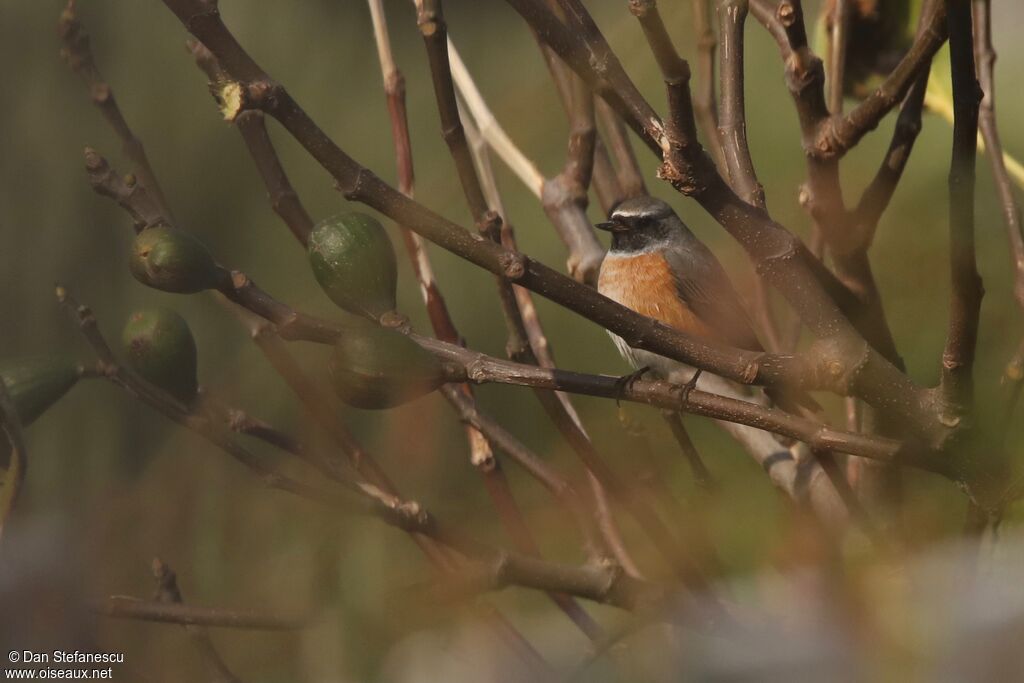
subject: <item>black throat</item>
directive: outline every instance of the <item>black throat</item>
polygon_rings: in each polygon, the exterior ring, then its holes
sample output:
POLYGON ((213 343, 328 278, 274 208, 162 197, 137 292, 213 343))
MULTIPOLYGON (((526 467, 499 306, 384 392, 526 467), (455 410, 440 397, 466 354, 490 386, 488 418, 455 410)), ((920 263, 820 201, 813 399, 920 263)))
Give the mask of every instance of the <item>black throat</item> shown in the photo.
POLYGON ((635 229, 631 230, 617 230, 612 232, 611 243, 611 250, 617 252, 624 252, 628 253, 642 251, 657 243, 665 240, 665 236, 662 231, 641 229, 635 229))

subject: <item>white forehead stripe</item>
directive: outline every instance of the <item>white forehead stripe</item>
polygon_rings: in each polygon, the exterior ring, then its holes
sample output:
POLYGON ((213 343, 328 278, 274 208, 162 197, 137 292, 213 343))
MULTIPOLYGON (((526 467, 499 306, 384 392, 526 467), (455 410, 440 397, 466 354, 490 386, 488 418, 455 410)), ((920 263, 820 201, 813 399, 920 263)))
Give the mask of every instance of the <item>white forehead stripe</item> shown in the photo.
POLYGON ((666 204, 659 200, 651 198, 638 198, 631 200, 627 200, 614 209, 611 214, 612 219, 628 219, 646 217, 651 217, 656 218, 666 216, 671 214, 671 208, 666 204))

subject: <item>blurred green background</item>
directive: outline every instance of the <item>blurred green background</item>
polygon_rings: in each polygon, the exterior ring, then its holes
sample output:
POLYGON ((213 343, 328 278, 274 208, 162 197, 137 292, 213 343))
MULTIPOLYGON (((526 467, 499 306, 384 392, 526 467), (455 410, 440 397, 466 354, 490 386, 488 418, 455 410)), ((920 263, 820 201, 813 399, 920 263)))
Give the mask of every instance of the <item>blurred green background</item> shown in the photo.
MULTIPOLYGON (((28 432, 31 458, 26 493, 12 523, 13 575, 89 597, 153 592, 148 563, 157 555, 177 570, 186 599, 202 604, 272 608, 319 607, 318 625, 298 635, 218 631, 214 637, 226 661, 248 680, 407 680, 401 672, 420 650, 457 652, 465 640, 464 610, 417 601, 412 587, 429 576, 425 562, 405 536, 372 521, 343 519, 287 494, 268 491, 213 447, 144 408, 106 382, 84 382, 28 432)), ((0 59, 6 65, 0 127, 5 132, 0 185, 0 358, 61 349, 90 358, 80 336, 54 304, 53 285, 60 281, 95 310, 104 331, 115 341, 130 310, 153 304, 173 306, 189 320, 200 348, 200 380, 216 397, 314 441, 322 440, 236 322, 209 296, 182 297, 147 290, 125 268, 130 224, 120 207, 92 192, 83 173, 82 146, 93 145, 123 172, 130 167, 79 80, 59 59, 55 26, 62 2, 6 0, 0 22, 0 59)), ((246 272, 273 294, 313 314, 340 315, 315 284, 301 251, 273 213, 239 136, 220 119, 202 77, 184 50, 185 31, 159 1, 82 0, 80 10, 98 62, 136 134, 142 139, 180 224, 203 238, 223 263, 246 272)), ((392 145, 368 11, 363 2, 221 0, 222 13, 240 41, 346 151, 387 180, 395 179, 392 145)), ((897 342, 916 381, 934 382, 945 332, 948 284, 945 182, 951 129, 929 114, 903 181, 879 229, 872 258, 897 342)), ((564 161, 567 125, 528 27, 502 2, 452 1, 445 4, 450 31, 490 105, 512 138, 549 175, 564 161)), ((468 456, 461 427, 438 396, 392 411, 341 415, 407 493, 444 518, 491 539, 507 543, 468 456)), ((730 575, 741 576, 769 566, 786 549, 788 512, 758 468, 710 425, 692 419, 697 445, 724 484, 720 499, 703 514, 730 575)), ((803 236, 809 223, 795 200, 804 169, 795 113, 783 80, 778 51, 758 23, 747 22, 749 138, 773 217, 803 236)), ((29 601, 10 636, 10 647, 67 646, 70 635, 127 653, 125 670, 143 680, 198 680, 202 664, 181 628, 159 625, 63 618, 59 606, 29 601)), ((412 3, 386 2, 397 63, 405 73, 419 198, 434 210, 467 226, 470 221, 443 141, 412 3)), ((1020 337, 1021 324, 1012 300, 1006 240, 986 161, 979 160, 978 261, 986 286, 977 374, 982 395, 994 395, 1002 366, 1020 337)), ((490 276, 433 247, 430 253, 455 321, 471 347, 503 356, 505 335, 490 276)), ((601 328, 541 301, 540 312, 560 364, 574 370, 620 374, 628 370, 601 328)), ((483 407, 564 472, 579 470, 527 389, 483 387, 478 392, 483 407)), ((509 589, 492 600, 554 662, 576 662, 585 651, 585 639, 536 595, 509 589)), ((1024 101, 1014 81, 1024 50, 1014 39, 1024 8, 1006 1, 995 5, 1000 120, 1006 149, 1024 154, 1024 101)), ((627 69, 656 108, 664 110, 662 85, 638 27, 622 1, 587 3, 627 69)), ((533 197, 496 161, 502 191, 524 252, 564 270, 563 247, 533 197)), ((958 531, 964 501, 953 486, 924 475, 913 476, 909 515, 923 544, 958 531)), ((653 177, 657 161, 639 149, 650 190, 672 202, 726 265, 741 291, 748 292, 752 273, 737 245, 690 202, 653 177)), ((327 175, 282 131, 270 125, 284 164, 314 218, 350 209, 327 175)), ((548 556, 569 561, 581 559, 570 530, 539 486, 508 467, 513 486, 548 556)), ((623 432, 611 402, 581 399, 577 403, 590 432, 619 472, 636 471, 635 442, 623 432)), ((628 410, 643 426, 661 473, 680 498, 692 495, 691 479, 654 411, 628 410)), ((850 201, 870 179, 889 140, 891 116, 843 164, 850 201)), ((663 3, 662 11, 684 57, 696 53, 687 3, 663 3)), ((429 329, 410 270, 402 261, 399 304, 419 329, 429 329)), ((322 373, 326 349, 295 349, 311 371, 322 373)), ((621 514, 626 535, 643 559, 652 551, 621 514)), ((622 618, 612 610, 592 608, 610 626, 622 618)))

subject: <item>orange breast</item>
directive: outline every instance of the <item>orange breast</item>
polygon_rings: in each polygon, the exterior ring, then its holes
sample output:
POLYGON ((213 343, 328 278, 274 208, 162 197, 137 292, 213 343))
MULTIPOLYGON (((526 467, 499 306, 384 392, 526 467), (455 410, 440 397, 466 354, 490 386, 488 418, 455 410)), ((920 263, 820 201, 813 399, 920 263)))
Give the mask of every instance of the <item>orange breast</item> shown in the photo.
POLYGON ((677 294, 675 279, 665 259, 655 252, 637 255, 623 256, 609 254, 603 262, 599 278, 598 289, 604 295, 639 313, 658 320, 691 336, 720 341, 719 336, 693 312, 677 294))

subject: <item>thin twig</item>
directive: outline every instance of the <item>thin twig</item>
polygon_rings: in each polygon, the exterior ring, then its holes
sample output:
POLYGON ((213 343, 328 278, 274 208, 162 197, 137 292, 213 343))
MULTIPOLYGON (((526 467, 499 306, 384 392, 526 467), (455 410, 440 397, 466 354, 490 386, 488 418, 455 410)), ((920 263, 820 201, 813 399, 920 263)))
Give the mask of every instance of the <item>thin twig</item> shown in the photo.
MULTIPOLYGON (((207 664, 214 678, 215 683, 242 683, 240 679, 229 669, 219 654, 205 628, 195 625, 185 624, 184 627, 191 637, 200 655, 207 664)), ((154 578, 157 583, 156 598, 158 602, 173 604, 183 604, 184 600, 178 585, 175 572, 158 558, 154 558, 152 565, 152 570, 154 578)))
POLYGON ((93 602, 90 606, 94 613, 107 617, 209 627, 219 627, 262 630, 292 630, 304 628, 307 619, 247 610, 230 609, 151 601, 125 596, 112 596, 100 601, 93 602))
MULTIPOLYGON (((718 151, 723 161, 721 168, 733 189, 742 199, 759 208, 766 209, 764 189, 757 177, 750 154, 746 128, 746 111, 744 87, 744 49, 745 43, 743 31, 748 8, 746 0, 721 0, 718 4, 719 31, 721 38, 720 56, 721 102, 716 138, 718 151)), ((754 313, 768 349, 776 351, 782 348, 781 334, 764 279, 758 274, 754 275, 754 313)), ((695 97, 694 106, 699 114, 698 102, 695 97)))
POLYGON ((58 30, 62 43, 61 56, 71 69, 80 76, 88 88, 91 101, 100 111, 121 142, 124 155, 131 161, 134 174, 151 195, 169 221, 173 221, 173 215, 154 173, 142 144, 130 128, 117 103, 110 85, 103 78, 96 63, 91 49, 89 36, 78 17, 77 0, 70 0, 59 17, 58 30))
POLYGON ((711 10, 714 0, 691 0, 694 32, 697 45, 696 72, 696 86, 693 98, 695 111, 698 122, 720 172, 724 174, 726 167, 725 157, 721 145, 718 141, 718 132, 719 124, 717 103, 715 93, 715 53, 718 46, 711 20, 711 10))
POLYGON ((706 491, 714 490, 718 486, 693 443, 685 426, 678 413, 674 411, 665 411, 663 415, 673 434, 689 466, 695 482, 700 488, 706 491))
POLYGON ((855 4, 850 0, 833 0, 831 13, 828 18, 830 25, 827 77, 828 81, 828 104, 829 110, 832 115, 842 114, 843 108, 846 66, 850 28, 855 4))
POLYGON ((943 353, 941 388, 945 400, 944 415, 947 420, 956 421, 973 406, 973 379, 972 374, 977 338, 981 300, 984 292, 976 262, 974 230, 975 174, 979 112, 981 95, 976 76, 971 9, 967 2, 951 3, 948 18, 951 75, 955 114, 952 157, 949 174, 949 208, 951 283, 950 316, 946 345, 943 353))

